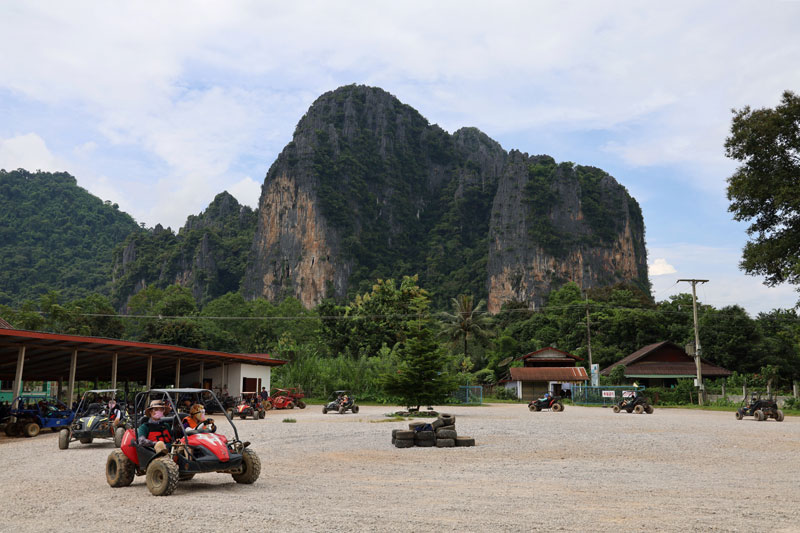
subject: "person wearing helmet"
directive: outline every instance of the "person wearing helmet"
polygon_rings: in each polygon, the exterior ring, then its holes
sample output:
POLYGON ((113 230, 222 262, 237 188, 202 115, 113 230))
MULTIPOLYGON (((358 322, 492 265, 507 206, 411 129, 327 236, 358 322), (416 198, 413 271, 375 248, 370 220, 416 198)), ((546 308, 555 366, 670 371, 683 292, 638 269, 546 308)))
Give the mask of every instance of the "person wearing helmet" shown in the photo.
POLYGON ((109 419, 112 423, 111 431, 113 435, 116 429, 122 422, 122 416, 121 411, 118 406, 114 398, 113 398, 108 401, 107 407, 109 419))
POLYGON ((216 427, 212 418, 206 418, 204 406, 198 403, 192 405, 189 412, 189 416, 185 417, 182 422, 185 429, 189 429, 207 432, 216 432, 216 427))
POLYGON ((146 420, 141 424, 137 430, 137 440, 140 445, 153 447, 156 453, 169 451, 173 439, 170 430, 170 423, 163 420, 167 408, 163 401, 159 400, 153 400, 145 411, 146 420))

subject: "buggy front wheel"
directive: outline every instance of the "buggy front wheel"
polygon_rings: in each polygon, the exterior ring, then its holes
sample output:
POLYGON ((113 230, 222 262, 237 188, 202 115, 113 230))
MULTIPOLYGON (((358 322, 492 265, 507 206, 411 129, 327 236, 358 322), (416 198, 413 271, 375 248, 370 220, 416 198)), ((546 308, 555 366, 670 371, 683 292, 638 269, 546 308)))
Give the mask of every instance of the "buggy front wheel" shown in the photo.
POLYGON ((781 409, 776 410, 775 419, 778 422, 782 422, 784 419, 784 414, 781 409))
POLYGON ((560 412, 564 410, 564 408, 562 404, 557 402, 555 403, 554 403, 552 407, 552 411, 556 412, 560 412))
POLYGON ((68 449, 70 441, 70 433, 69 429, 63 429, 59 432, 59 436, 58 443, 59 449, 68 449))
POLYGON ((306 405, 302 400, 298 400, 297 405, 298 408, 301 409, 305 409, 306 405))
POLYGON ((621 409, 620 409, 619 405, 614 405, 612 409, 613 412, 615 413, 619 413, 621 409))
POLYGON ((256 453, 248 448, 245 448, 242 453, 242 471, 237 474, 231 474, 235 482, 243 484, 252 484, 257 480, 260 474, 261 466, 260 459, 256 453))
POLYGON ((114 450, 108 457, 106 467, 106 476, 108 484, 113 488, 129 486, 132 482, 135 476, 135 464, 120 450, 114 450))
POLYGON ((39 425, 35 422, 28 422, 23 427, 23 433, 25 437, 34 437, 39 434, 41 429, 39 425))
POLYGON ((324 406, 322 409, 322 413, 325 414, 327 414, 328 410, 327 407, 324 406))
POLYGON ((652 414, 654 412, 654 408, 650 405, 647 405, 645 408, 645 412, 648 414, 652 414))
POLYGON ((151 461, 147 468, 146 475, 146 483, 149 490, 154 496, 166 496, 172 494, 177 486, 180 474, 179 467, 169 455, 155 458, 151 461))
POLYGON ((353 413, 356 414, 359 412, 359 406, 355 405, 353 405, 352 410, 353 413))
POLYGON ((756 420, 757 421, 761 421, 765 420, 765 417, 763 411, 759 410, 757 410, 754 412, 754 416, 756 420))
POLYGON ((743 416, 741 412, 737 410, 735 414, 736 421, 737 420, 742 420, 743 418, 743 416))
POLYGON ((644 411, 644 407, 641 405, 636 405, 633 410, 634 413, 637 414, 642 414, 644 411))

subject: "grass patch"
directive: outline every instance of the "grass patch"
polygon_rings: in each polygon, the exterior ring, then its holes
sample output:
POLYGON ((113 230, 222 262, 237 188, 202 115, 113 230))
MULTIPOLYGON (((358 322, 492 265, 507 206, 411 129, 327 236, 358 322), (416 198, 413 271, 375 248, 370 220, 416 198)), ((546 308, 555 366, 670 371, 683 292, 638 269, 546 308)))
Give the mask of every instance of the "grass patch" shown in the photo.
POLYGON ((382 419, 378 420, 371 420, 368 422, 373 423, 398 422, 402 422, 407 420, 411 420, 411 418, 407 418, 403 417, 395 416, 392 415, 391 418, 382 419))
POLYGON ((295 423, 297 422, 296 419, 292 418, 285 418, 281 421, 284 423, 295 423))

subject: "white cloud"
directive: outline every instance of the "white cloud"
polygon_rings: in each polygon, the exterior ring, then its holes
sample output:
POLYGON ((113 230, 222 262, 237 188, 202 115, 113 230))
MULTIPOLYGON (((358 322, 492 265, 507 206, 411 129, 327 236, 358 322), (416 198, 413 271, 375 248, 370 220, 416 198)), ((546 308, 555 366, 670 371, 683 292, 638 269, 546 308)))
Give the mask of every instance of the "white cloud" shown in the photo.
POLYGON ((254 180, 248 176, 228 188, 228 192, 235 197, 240 204, 249 206, 252 208, 257 208, 260 197, 261 189, 261 183, 254 180))
POLYGON ((669 274, 673 274, 677 272, 675 268, 666 261, 667 260, 662 258, 658 258, 654 260, 653 264, 648 265, 648 269, 649 275, 654 276, 659 276, 669 274))
POLYGON ((65 171, 65 164, 53 155, 42 138, 35 133, 29 133, 6 139, 0 139, 0 167, 9 170, 15 170, 21 168, 32 171, 38 170, 47 171, 65 171))

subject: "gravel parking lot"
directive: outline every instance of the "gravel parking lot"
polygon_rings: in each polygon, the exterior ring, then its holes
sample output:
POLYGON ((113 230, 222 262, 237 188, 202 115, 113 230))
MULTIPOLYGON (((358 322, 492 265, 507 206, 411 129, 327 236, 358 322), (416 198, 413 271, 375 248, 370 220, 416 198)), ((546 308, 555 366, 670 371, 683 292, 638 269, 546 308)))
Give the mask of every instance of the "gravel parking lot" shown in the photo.
POLYGON ((357 415, 322 414, 320 406, 268 413, 266 420, 236 422, 243 440, 250 440, 263 463, 261 478, 253 485, 236 485, 228 474, 206 474, 180 484, 174 495, 162 499, 150 495, 141 476, 129 488, 113 489, 106 484, 103 467, 113 445, 109 440, 58 451, 56 434, 0 440, 1 531, 140 531, 151 527, 188 529, 187 520, 203 531, 607 531, 636 530, 679 531, 800 531, 800 419, 788 416, 784 422, 735 421, 733 413, 658 408, 653 415, 613 414, 610 409, 567 406, 563 413, 530 413, 524 405, 495 405, 447 408, 455 415, 458 434, 476 437, 476 447, 395 449, 390 443, 392 428, 406 428, 408 422, 387 421, 383 414, 395 408, 363 406, 357 415), (287 417, 296 418, 296 423, 281 423, 287 417))

